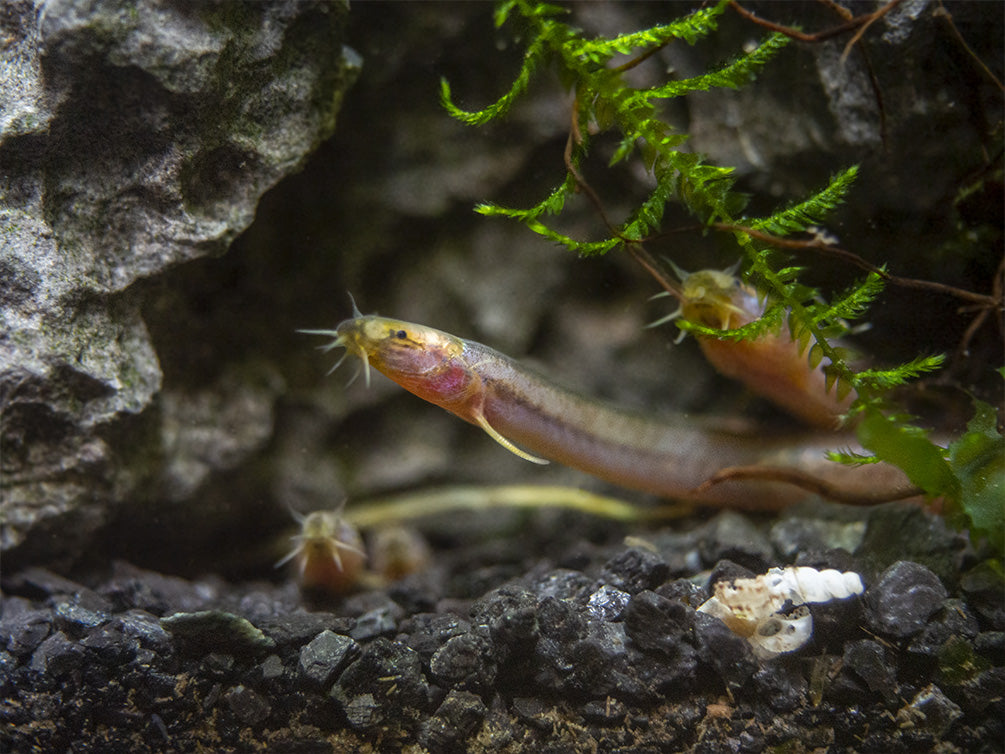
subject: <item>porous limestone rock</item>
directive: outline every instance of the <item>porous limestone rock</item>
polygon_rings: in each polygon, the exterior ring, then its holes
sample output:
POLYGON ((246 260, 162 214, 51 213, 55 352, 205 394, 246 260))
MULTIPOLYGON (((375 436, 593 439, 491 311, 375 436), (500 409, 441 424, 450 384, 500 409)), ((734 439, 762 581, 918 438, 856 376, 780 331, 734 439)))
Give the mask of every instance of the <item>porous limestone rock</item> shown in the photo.
MULTIPOLYGON (((130 285, 184 262, 223 251, 252 221, 261 194, 294 170, 333 130, 342 97, 359 69, 359 57, 342 43, 347 4, 318 0, 189 3, 182 0, 143 0, 125 5, 111 0, 13 0, 0 7, 0 309, 0 397, 3 523, 0 545, 5 553, 19 546, 69 557, 108 516, 110 505, 139 494, 140 482, 159 479, 172 406, 186 407, 176 400, 150 411, 163 375, 130 285), (46 533, 62 532, 50 543, 46 533)), ((259 446, 269 434, 259 426, 245 434, 227 429, 230 463, 259 446)), ((255 397, 259 404, 270 400, 268 391, 255 397)))

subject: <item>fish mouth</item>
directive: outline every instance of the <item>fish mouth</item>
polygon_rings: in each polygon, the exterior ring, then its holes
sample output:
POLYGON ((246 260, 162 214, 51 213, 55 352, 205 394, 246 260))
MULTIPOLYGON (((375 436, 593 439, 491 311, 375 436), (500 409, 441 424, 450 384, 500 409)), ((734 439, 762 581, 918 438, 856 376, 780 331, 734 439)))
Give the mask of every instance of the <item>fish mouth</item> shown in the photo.
POLYGON ((369 388, 371 381, 371 373, 368 352, 365 346, 366 339, 358 317, 344 321, 337 326, 335 330, 305 329, 300 329, 296 332, 312 335, 319 335, 332 338, 331 342, 317 348, 325 353, 341 347, 347 349, 328 371, 325 376, 330 375, 336 371, 350 355, 355 355, 360 358, 362 366, 349 381, 350 386, 359 376, 361 371, 364 376, 364 383, 369 388))

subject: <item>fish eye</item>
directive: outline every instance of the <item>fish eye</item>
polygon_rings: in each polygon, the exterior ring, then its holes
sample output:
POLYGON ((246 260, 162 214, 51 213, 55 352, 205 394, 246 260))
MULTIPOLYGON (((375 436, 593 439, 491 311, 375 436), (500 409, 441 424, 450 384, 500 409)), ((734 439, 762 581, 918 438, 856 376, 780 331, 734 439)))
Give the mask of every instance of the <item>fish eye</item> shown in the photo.
POLYGON ((399 330, 393 335, 399 339, 403 339, 407 338, 407 334, 405 330, 399 330))

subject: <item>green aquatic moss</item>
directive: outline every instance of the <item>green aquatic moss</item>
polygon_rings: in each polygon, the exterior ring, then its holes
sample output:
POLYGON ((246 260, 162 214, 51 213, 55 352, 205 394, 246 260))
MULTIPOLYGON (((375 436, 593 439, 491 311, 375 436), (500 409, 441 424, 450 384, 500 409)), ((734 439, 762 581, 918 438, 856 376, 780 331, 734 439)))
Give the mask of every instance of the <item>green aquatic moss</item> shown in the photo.
POLYGON ((680 148, 688 138, 660 117, 661 102, 697 91, 744 87, 786 47, 790 39, 780 33, 769 34, 753 49, 700 76, 662 82, 647 88, 632 87, 623 74, 647 55, 676 39, 690 44, 715 33, 729 0, 723 0, 668 23, 615 37, 586 39, 581 31, 564 21, 569 11, 553 4, 523 0, 506 0, 497 6, 494 23, 518 26, 527 48, 511 88, 493 103, 479 110, 467 111, 456 105, 448 80, 441 81, 441 101, 449 114, 467 124, 479 126, 504 116, 526 92, 533 77, 550 64, 575 93, 574 134, 566 157, 567 171, 561 183, 537 204, 524 210, 486 202, 475 207, 480 214, 515 219, 534 232, 582 256, 595 256, 638 244, 662 230, 663 213, 670 202, 684 207, 703 227, 729 231, 745 263, 744 278, 769 295, 769 304, 762 318, 734 330, 715 330, 693 322, 677 321, 681 329, 717 338, 746 339, 785 327, 804 348, 811 367, 826 361, 828 385, 842 395, 854 390, 857 396, 848 414, 856 418, 859 440, 872 455, 833 454, 834 461, 852 464, 884 461, 900 467, 927 495, 946 499, 950 517, 977 537, 987 537, 1000 553, 1005 545, 1005 445, 995 430, 995 411, 981 404, 968 431, 947 449, 939 446, 890 399, 890 390, 940 367, 944 357, 927 353, 894 368, 855 370, 847 351, 836 344, 885 287, 885 271, 873 272, 829 301, 817 289, 802 282, 802 267, 787 265, 785 256, 755 233, 781 237, 812 230, 850 195, 858 171, 855 165, 840 172, 814 194, 763 217, 745 216, 747 197, 734 189, 734 169, 711 164, 701 155, 680 148), (610 164, 639 159, 656 182, 651 194, 620 224, 609 226, 607 237, 588 242, 557 231, 549 218, 561 213, 571 195, 585 186, 579 170, 589 150, 592 132, 613 132, 619 140, 610 164), (636 56, 620 66, 611 64, 617 56, 636 56))

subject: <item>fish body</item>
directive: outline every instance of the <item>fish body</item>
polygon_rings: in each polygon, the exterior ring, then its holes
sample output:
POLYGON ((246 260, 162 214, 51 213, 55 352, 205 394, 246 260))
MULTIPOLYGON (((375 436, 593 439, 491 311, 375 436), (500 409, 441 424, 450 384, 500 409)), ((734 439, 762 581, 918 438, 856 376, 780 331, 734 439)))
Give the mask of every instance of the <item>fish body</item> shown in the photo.
POLYGON ((850 467, 827 460, 826 452, 838 445, 856 449, 852 438, 832 433, 813 432, 781 437, 725 431, 685 417, 661 420, 620 410, 570 391, 488 346, 420 324, 358 312, 331 331, 307 331, 335 338, 326 348, 341 346, 362 359, 365 369, 374 368, 410 392, 478 426, 514 454, 537 463, 556 461, 616 484, 670 498, 749 509, 777 509, 804 497, 808 489, 837 500, 862 503, 905 498, 917 492, 899 469, 883 463, 850 467))

